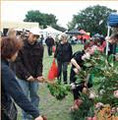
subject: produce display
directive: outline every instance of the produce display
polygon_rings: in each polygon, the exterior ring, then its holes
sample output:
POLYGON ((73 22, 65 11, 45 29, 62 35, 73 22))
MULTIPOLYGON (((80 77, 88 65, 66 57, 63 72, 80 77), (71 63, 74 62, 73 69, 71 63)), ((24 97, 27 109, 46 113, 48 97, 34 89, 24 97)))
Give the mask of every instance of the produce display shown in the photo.
MULTIPOLYGON (((118 120, 118 78, 118 62, 116 61, 114 61, 114 59, 112 55, 110 56, 109 57, 104 54, 97 51, 96 51, 93 56, 89 57, 91 58, 84 61, 84 66, 85 68, 81 70, 77 76, 76 75, 77 79, 76 82, 77 84, 83 82, 83 81, 90 84, 91 86, 95 88, 97 84, 96 92, 96 96, 92 95, 92 99, 90 99, 90 94, 85 94, 85 92, 82 93, 81 96, 80 96, 83 102, 83 103, 79 108, 78 110, 73 112, 72 115, 72 119, 75 120, 90 120, 88 119, 95 120, 118 120), (97 103, 101 103, 100 106, 102 105, 102 107, 100 107, 96 108, 97 103), (115 109, 114 113, 112 113, 114 107, 115 109), (94 79, 97 79, 96 83, 95 83, 94 79), (103 118, 106 117, 105 119, 103 118)), ((48 88, 52 96, 53 96, 58 100, 63 100, 68 94, 71 91, 72 87, 71 85, 67 85, 60 83, 56 82, 58 81, 53 80, 53 83, 49 83, 48 81, 48 88)))

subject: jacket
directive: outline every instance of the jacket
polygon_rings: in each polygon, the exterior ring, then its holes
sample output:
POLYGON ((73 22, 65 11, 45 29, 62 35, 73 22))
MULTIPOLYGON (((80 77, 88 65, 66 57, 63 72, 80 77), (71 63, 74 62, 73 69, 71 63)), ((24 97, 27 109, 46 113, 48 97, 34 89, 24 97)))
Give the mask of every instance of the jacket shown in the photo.
POLYGON ((60 43, 58 45, 55 52, 54 57, 57 58, 58 61, 66 62, 70 62, 70 61, 72 57, 72 49, 71 44, 67 42, 67 43, 64 44, 60 43))
POLYGON ((23 109, 23 110, 31 115, 35 118, 39 116, 39 111, 32 105, 24 94, 21 88, 16 79, 16 77, 14 73, 9 67, 9 65, 8 61, 4 60, 2 60, 1 63, 1 79, 2 89, 1 93, 4 93, 5 94, 2 94, 1 99, 2 97, 1 101, 1 104, 6 107, 10 107, 11 102, 13 102, 13 99, 17 104, 17 105, 23 109))
POLYGON ((52 46, 54 45, 54 39, 51 37, 47 37, 49 38, 46 38, 45 42, 47 46, 51 47, 52 46))
POLYGON ((24 45, 24 47, 20 50, 17 58, 15 62, 15 67, 16 65, 15 71, 18 78, 25 80, 31 75, 35 78, 35 77, 42 76, 43 65, 42 61, 43 63, 43 56, 44 50, 43 46, 39 43, 37 41, 34 45, 30 45, 27 40, 26 42, 25 40, 24 45))

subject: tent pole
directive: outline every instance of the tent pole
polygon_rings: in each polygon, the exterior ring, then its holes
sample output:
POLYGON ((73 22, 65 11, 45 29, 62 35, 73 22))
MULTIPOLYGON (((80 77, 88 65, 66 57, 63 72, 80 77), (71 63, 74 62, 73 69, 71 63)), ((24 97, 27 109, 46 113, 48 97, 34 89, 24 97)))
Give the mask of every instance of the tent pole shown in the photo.
MULTIPOLYGON (((108 51, 109 47, 108 49, 109 43, 107 39, 106 40, 106 55, 108 55, 108 51)), ((108 39, 110 35, 110 26, 108 26, 107 37, 108 39)))

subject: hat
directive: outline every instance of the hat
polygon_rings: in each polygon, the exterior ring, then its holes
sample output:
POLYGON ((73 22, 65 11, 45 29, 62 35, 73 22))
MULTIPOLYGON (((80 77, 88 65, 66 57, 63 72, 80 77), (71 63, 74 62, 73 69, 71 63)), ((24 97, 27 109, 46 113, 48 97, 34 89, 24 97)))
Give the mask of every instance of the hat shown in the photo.
POLYGON ((35 35, 39 35, 37 36, 41 35, 38 33, 40 32, 35 29, 31 29, 30 32, 35 35))

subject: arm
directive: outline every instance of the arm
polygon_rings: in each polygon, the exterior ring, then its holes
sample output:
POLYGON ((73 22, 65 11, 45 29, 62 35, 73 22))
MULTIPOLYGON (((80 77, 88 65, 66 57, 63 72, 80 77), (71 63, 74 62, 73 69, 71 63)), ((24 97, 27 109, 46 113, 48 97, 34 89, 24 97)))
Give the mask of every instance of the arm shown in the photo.
POLYGON ((57 44, 56 49, 54 54, 54 58, 57 58, 58 50, 58 46, 57 44))
POLYGON ((16 79, 14 74, 9 68, 5 66, 3 70, 2 68, 2 80, 5 91, 7 93, 12 97, 17 104, 19 106, 26 112, 33 116, 35 118, 36 118, 40 115, 38 109, 33 106, 24 94, 21 88, 16 79))
POLYGON ((73 52, 72 51, 72 47, 69 43, 70 47, 70 51, 69 49, 70 53, 70 60, 71 60, 73 52))
POLYGON ((72 58, 71 61, 72 65, 74 65, 78 70, 82 69, 80 67, 74 58, 72 58))
POLYGON ((37 65, 37 77, 40 76, 42 76, 43 68, 43 56, 44 52, 44 48, 41 44, 40 48, 41 46, 40 52, 39 50, 40 54, 40 59, 37 65))
POLYGON ((24 76, 25 79, 27 79, 31 76, 27 69, 25 67, 23 63, 23 56, 22 51, 19 51, 18 57, 17 57, 16 61, 16 65, 18 74, 22 74, 20 75, 24 76))

